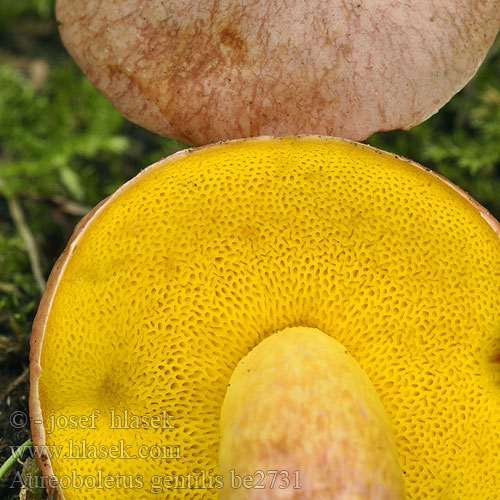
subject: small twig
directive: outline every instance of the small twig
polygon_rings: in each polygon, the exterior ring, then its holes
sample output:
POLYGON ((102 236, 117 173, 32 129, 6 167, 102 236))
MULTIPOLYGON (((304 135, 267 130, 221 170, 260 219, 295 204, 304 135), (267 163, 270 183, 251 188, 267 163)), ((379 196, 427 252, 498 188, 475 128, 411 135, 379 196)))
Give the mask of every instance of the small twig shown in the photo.
POLYGON ((21 236, 25 245, 27 251, 35 281, 41 293, 43 293, 45 286, 45 281, 42 274, 39 253, 33 236, 27 224, 20 204, 16 197, 8 197, 7 200, 10 213, 15 225, 21 236))
POLYGON ((47 203, 48 202, 57 205, 58 208, 69 215, 84 216, 93 208, 79 203, 75 201, 64 197, 59 195, 51 196, 45 196, 30 194, 27 195, 30 201, 47 203))
POLYGON ((87 214, 92 208, 78 203, 72 200, 69 200, 59 196, 56 196, 51 199, 59 205, 62 210, 70 215, 83 216, 87 214))
POLYGON ((21 445, 17 449, 4 463, 0 468, 0 479, 7 473, 12 466, 17 460, 32 444, 31 438, 29 439, 21 445))
POLYGON ((9 386, 6 390, 4 394, 6 396, 11 393, 14 389, 28 378, 29 372, 29 367, 27 367, 23 372, 23 373, 16 378, 9 386))

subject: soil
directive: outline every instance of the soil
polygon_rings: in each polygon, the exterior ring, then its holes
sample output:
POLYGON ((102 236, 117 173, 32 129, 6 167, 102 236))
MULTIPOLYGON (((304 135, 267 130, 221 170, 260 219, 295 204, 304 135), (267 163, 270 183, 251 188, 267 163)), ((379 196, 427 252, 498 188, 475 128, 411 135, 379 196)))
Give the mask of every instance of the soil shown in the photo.
MULTIPOLYGON (((28 347, 26 338, 26 347, 18 357, 1 364, 0 375, 0 434, 2 438, 0 442, 0 464, 10 457, 13 451, 24 442, 30 438, 30 432, 28 414, 29 375, 28 370, 28 347)), ((0 498, 8 500, 18 497, 20 489, 19 474, 22 469, 21 463, 15 463, 0 482, 0 498)), ((24 454, 24 458, 28 457, 28 452, 24 454)))

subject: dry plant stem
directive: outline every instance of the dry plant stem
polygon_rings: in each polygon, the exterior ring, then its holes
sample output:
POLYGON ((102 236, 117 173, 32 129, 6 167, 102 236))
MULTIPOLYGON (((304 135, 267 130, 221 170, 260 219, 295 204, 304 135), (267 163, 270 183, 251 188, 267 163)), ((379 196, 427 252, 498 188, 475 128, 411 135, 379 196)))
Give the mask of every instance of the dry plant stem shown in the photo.
POLYGON ((26 222, 20 203, 16 197, 12 197, 7 199, 10 214, 14 222, 14 223, 22 238, 26 248, 35 281, 41 293, 43 293, 46 284, 41 269, 39 252, 33 235, 26 222))
POLYGON ((6 396, 12 392, 15 388, 23 382, 28 379, 29 373, 29 367, 28 367, 9 385, 4 394, 4 396, 6 396))
POLYGON ((92 207, 85 206, 78 203, 72 200, 69 200, 62 197, 57 196, 51 199, 53 202, 57 203, 64 212, 71 215, 82 216, 86 215, 90 211, 92 207))

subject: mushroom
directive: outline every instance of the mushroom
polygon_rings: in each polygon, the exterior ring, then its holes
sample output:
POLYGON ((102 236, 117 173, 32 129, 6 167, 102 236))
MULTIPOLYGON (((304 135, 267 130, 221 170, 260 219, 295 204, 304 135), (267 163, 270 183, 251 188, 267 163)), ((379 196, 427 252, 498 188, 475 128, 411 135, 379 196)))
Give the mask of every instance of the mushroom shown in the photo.
POLYGON ((394 500, 405 494, 411 499, 492 500, 498 497, 500 422, 500 224, 465 193, 435 173, 407 160, 358 143, 323 137, 249 138, 181 152, 150 166, 99 205, 81 221, 51 275, 34 324, 31 345, 31 379, 30 406, 33 441, 38 450, 49 450, 37 459, 52 488, 58 484, 66 500, 157 498, 242 498, 394 500), (271 488, 273 470, 277 475, 275 487, 271 488))
POLYGON ((317 0, 280 2, 264 1, 206 1, 201 5, 190 0, 144 2, 104 0, 57 0, 56 13, 65 46, 86 75, 126 118, 154 132, 192 144, 204 144, 221 140, 263 135, 321 134, 362 141, 375 132, 396 129, 409 129, 438 111, 475 73, 500 28, 500 9, 496 0, 423 0, 410 2, 317 0))

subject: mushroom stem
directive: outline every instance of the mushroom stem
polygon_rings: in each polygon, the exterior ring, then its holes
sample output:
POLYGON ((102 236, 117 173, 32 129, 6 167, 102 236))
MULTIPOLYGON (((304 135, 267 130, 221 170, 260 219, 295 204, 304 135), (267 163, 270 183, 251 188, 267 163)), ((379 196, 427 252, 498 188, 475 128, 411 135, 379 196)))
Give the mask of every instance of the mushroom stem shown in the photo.
POLYGON ((398 456, 387 415, 368 377, 340 343, 317 329, 295 326, 276 333, 263 341, 239 362, 231 378, 222 408, 220 425, 221 437, 219 457, 220 471, 224 478, 224 488, 218 493, 221 500, 261 499, 362 500, 392 500, 404 498, 403 476, 398 461, 398 456))

